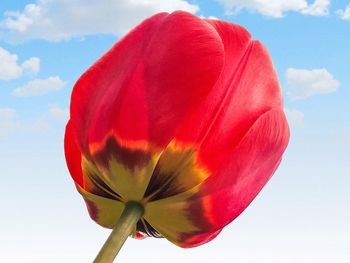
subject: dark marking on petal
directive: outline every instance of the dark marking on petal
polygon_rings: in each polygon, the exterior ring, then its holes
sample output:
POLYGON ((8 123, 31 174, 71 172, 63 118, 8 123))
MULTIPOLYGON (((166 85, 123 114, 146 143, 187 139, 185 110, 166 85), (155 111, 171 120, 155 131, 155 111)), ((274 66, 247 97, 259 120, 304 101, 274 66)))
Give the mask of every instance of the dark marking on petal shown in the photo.
POLYGON ((99 176, 93 173, 87 172, 85 172, 85 173, 89 180, 91 185, 89 185, 91 189, 89 189, 89 192, 103 197, 120 201, 122 201, 122 197, 117 193, 112 190, 99 176))
POLYGON ((206 171, 197 165, 196 156, 196 152, 191 148, 175 147, 170 145, 162 154, 155 168, 148 186, 145 192, 145 198, 149 201, 153 201, 165 198, 182 193, 201 183, 209 175, 206 171))
POLYGON ((214 238, 219 234, 223 227, 218 227, 217 225, 213 224, 212 220, 208 214, 207 215, 206 204, 201 197, 201 195, 197 193, 189 199, 187 201, 187 206, 185 212, 187 218, 191 223, 191 224, 196 226, 198 229, 197 231, 187 232, 188 233, 183 232, 179 234, 178 240, 181 247, 191 248, 208 242, 214 238))
POLYGON ((146 198, 151 197, 147 200, 152 201, 153 201, 168 197, 176 194, 186 190, 182 187, 174 182, 176 179, 176 173, 162 173, 162 172, 159 166, 157 165, 153 173, 152 177, 148 186, 146 190, 145 195, 146 198))
POLYGON ((206 206, 209 204, 205 204, 203 200, 205 200, 201 197, 201 193, 197 193, 191 197, 188 201, 188 206, 186 209, 187 218, 195 225, 200 229, 206 230, 207 231, 211 230, 217 226, 212 225, 211 219, 207 213, 207 211, 206 206))
POLYGON ((113 136, 110 136, 106 141, 103 149, 94 154, 93 159, 107 168, 108 168, 110 159, 114 158, 120 163, 121 163, 126 167, 130 169, 134 169, 138 167, 142 167, 146 166, 149 162, 151 158, 151 154, 138 149, 130 149, 126 147, 119 144, 113 136))
POLYGON ((161 238, 163 238, 163 236, 156 230, 143 218, 137 222, 136 230, 140 232, 145 234, 150 237, 161 238))

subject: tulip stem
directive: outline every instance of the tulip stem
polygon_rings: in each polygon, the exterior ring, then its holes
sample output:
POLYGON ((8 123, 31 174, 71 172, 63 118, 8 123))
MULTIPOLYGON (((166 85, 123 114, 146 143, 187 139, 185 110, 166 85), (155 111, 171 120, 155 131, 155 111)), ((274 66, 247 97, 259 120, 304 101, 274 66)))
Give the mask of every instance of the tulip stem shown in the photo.
POLYGON ((126 204, 121 216, 117 222, 110 235, 103 246, 96 258, 95 257, 94 263, 112 263, 118 253, 126 240, 133 230, 136 224, 143 215, 144 213, 144 207, 139 203, 134 201, 130 201, 126 203, 126 204))

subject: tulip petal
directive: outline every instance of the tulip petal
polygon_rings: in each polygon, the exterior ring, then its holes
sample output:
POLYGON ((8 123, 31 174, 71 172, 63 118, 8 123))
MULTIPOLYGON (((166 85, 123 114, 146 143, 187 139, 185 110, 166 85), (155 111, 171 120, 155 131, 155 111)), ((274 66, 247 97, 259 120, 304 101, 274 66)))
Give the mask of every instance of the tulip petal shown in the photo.
POLYGON ((203 182, 209 175, 207 171, 198 165, 196 150, 188 145, 182 145, 172 141, 162 153, 154 170, 145 194, 145 201, 148 202, 161 199, 184 192, 203 182))
POLYGON ((182 247, 191 247, 201 245, 205 241, 199 237, 206 237, 208 241, 216 236, 220 230, 238 216, 250 203, 256 196, 272 175, 280 162, 281 158, 289 139, 289 129, 283 112, 279 110, 271 110, 259 117, 228 157, 220 169, 214 174, 210 176, 201 184, 181 194, 152 202, 147 205, 145 217, 152 226, 162 235, 174 243, 182 247))
POLYGON ((165 147, 173 137, 178 127, 198 106, 207 95, 220 75, 223 66, 224 54, 222 42, 214 28, 203 20, 184 12, 179 11, 166 16, 151 18, 139 26, 115 46, 79 80, 72 96, 72 106, 80 99, 80 104, 72 109, 75 121, 80 117, 80 123, 84 122, 85 115, 89 115, 89 121, 82 125, 77 123, 80 128, 79 134, 86 133, 82 137, 87 139, 90 146, 90 151, 95 152, 96 148, 101 149, 105 146, 106 140, 112 135, 122 140, 145 143, 150 147, 165 147), (92 102, 85 101, 79 93, 88 93, 84 86, 92 86, 101 91, 101 95, 89 94, 95 97, 92 102), (93 112, 86 113, 85 108, 93 108, 93 112))
POLYGON ((87 206, 90 217, 97 223, 102 226, 109 228, 113 228, 121 215, 125 204, 119 201, 108 198, 102 197, 91 193, 85 190, 81 187, 77 186, 78 190, 83 197, 87 206))
POLYGON ((289 139, 289 128, 283 110, 271 110, 264 114, 257 120, 244 137, 239 144, 229 155, 220 169, 201 185, 200 190, 197 196, 202 199, 202 205, 205 209, 205 213, 212 223, 214 225, 222 227, 236 218, 251 202, 266 184, 277 168, 281 161, 281 157, 287 146, 289 139))
MULTIPOLYGON (((166 13, 160 13, 146 20, 142 23, 116 44, 79 78, 73 89, 71 100, 71 121, 74 127, 74 133, 77 139, 77 143, 84 152, 88 155, 88 133, 91 122, 97 106, 104 103, 103 98, 106 94, 114 93, 114 95, 119 94, 121 88, 124 82, 128 82, 133 75, 139 57, 145 44, 149 41, 155 30, 167 15, 166 13)), ((102 116, 106 116, 105 112, 102 116)))
POLYGON ((190 220, 188 213, 189 205, 188 207, 187 199, 195 194, 195 190, 194 192, 186 192, 186 194, 182 194, 181 197, 177 196, 173 196, 155 201, 147 203, 145 209, 145 213, 144 217, 154 229, 163 236, 176 245, 181 246, 181 238, 182 234, 187 233, 195 233, 201 230, 197 223, 190 220))
POLYGON ((65 132, 64 145, 65 156, 68 168, 71 175, 76 184, 77 184, 82 187, 83 187, 84 181, 84 177, 82 172, 81 161, 81 153, 77 144, 73 133, 72 126, 70 121, 68 121, 65 132))
POLYGON ((185 163, 184 167, 199 167, 203 170, 215 172, 218 168, 240 141, 245 134, 262 114, 272 108, 280 107, 281 97, 277 80, 271 61, 267 52, 259 42, 252 41, 248 32, 240 26, 222 22, 216 22, 215 26, 223 40, 226 53, 225 64, 222 74, 213 89, 204 102, 180 129, 173 140, 179 144, 192 145, 192 149, 199 152, 194 163, 189 162, 182 158, 179 162, 175 161, 173 165, 179 167, 171 173, 163 171, 166 163, 173 162, 174 157, 169 153, 169 145, 163 153, 159 161, 160 172, 155 172, 151 178, 149 189, 156 180, 160 186, 172 178, 174 178, 166 185, 167 193, 163 198, 183 192, 201 183, 204 179, 209 176, 209 172, 204 173, 203 180, 192 180, 188 178, 201 179, 197 176, 189 176, 181 171, 179 163, 185 163))
POLYGON ((108 198, 119 200, 122 200, 121 196, 112 190, 106 183, 103 179, 100 172, 95 165, 84 156, 81 153, 75 139, 70 121, 68 121, 66 127, 64 143, 65 153, 67 165, 70 173, 73 179, 78 186, 91 193, 108 198))
POLYGON ((148 203, 145 210, 146 212, 144 217, 154 229, 158 233, 176 245, 184 248, 188 248, 201 245, 215 238, 220 232, 222 228, 212 231, 212 225, 207 222, 205 218, 201 218, 197 216, 195 222, 192 218, 192 214, 202 215, 203 209, 200 202, 198 202, 198 206, 193 205, 193 201, 189 202, 199 191, 199 187, 197 186, 184 193, 148 203))
MULTIPOLYGON (((177 133, 175 138, 163 151, 150 182, 150 184, 146 192, 146 197, 157 189, 157 194, 150 200, 155 200, 178 194, 184 192, 205 180, 209 174, 205 170, 198 157, 196 152, 201 139, 202 141, 208 128, 216 129, 211 126, 217 116, 225 105, 223 101, 229 95, 226 91, 229 84, 229 79, 236 74, 240 75, 245 68, 241 69, 242 61, 245 61, 252 42, 250 35, 246 30, 239 26, 230 26, 229 34, 224 31, 225 27, 220 31, 218 29, 219 35, 223 33, 226 38, 222 40, 225 48, 225 63, 220 76, 208 96, 195 112, 186 122, 181 126, 182 122, 176 124, 182 128, 177 133)), ((212 151, 211 155, 216 155, 220 156, 221 152, 212 151)), ((225 145, 225 140, 220 143, 225 145)), ((230 111, 228 114, 233 115, 230 111)), ((215 139, 221 140, 220 137, 215 139)))
POLYGON ((142 149, 130 149, 124 146, 121 142, 114 139, 113 137, 107 140, 106 147, 102 150, 97 152, 93 155, 94 163, 96 166, 96 170, 99 171, 99 177, 116 193, 125 201, 131 201, 129 200, 140 201, 143 197, 155 167, 159 158, 159 154, 152 154, 142 149))
POLYGON ((123 201, 123 197, 118 193, 108 181, 103 174, 93 162, 89 160, 83 155, 81 164, 84 177, 84 182, 83 189, 91 193, 99 196, 116 200, 123 201))
POLYGON ((231 152, 258 118, 265 112, 274 108, 281 108, 282 103, 282 99, 278 82, 269 54, 266 50, 259 42, 251 40, 249 34, 240 26, 220 21, 209 20, 216 29, 221 37, 225 47, 225 64, 223 72, 216 84, 202 105, 197 111, 179 130, 175 138, 180 142, 196 144, 199 149, 199 159, 209 170, 214 171, 220 166, 225 159, 228 153, 231 152))

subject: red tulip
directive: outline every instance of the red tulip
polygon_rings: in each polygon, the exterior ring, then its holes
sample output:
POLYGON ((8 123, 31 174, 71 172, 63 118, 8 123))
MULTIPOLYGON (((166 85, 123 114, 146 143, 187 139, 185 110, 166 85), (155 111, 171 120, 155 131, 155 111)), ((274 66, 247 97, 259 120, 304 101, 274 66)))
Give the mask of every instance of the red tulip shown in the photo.
POLYGON ((113 228, 128 201, 135 201, 143 206, 145 212, 131 235, 135 237, 151 236, 164 237, 180 247, 194 247, 210 241, 248 206, 267 182, 278 166, 289 139, 289 130, 283 110, 283 103, 277 78, 268 52, 260 42, 251 39, 250 34, 241 26, 222 21, 201 19, 184 12, 176 12, 171 14, 160 13, 144 21, 117 43, 80 77, 74 87, 71 99, 71 118, 66 127, 65 142, 65 153, 68 167, 79 191, 85 199, 91 218, 104 227, 113 228))

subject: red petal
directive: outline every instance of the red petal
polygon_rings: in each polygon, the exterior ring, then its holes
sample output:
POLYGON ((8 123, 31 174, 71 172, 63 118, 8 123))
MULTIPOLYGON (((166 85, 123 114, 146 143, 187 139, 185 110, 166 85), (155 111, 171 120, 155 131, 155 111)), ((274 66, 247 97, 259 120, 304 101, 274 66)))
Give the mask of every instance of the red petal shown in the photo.
POLYGON ((133 237, 133 238, 137 239, 142 240, 148 237, 147 236, 147 235, 139 231, 135 231, 135 233, 133 237))
POLYGON ((115 45, 105 54, 91 67, 82 75, 75 85, 72 93, 71 102, 71 120, 74 125, 74 132, 77 136, 79 146, 87 153, 87 140, 90 123, 95 111, 99 104, 103 103, 102 98, 106 95, 108 90, 112 87, 114 95, 118 94, 122 86, 122 82, 127 82, 132 77, 136 62, 139 56, 145 41, 147 42, 152 37, 148 33, 153 31, 167 14, 165 13, 160 13, 148 19, 140 25, 115 45))
POLYGON ((138 141, 148 141, 163 148, 174 135, 177 128, 189 114, 193 112, 214 85, 222 69, 224 52, 221 40, 214 28, 201 19, 184 12, 176 12, 169 15, 164 14, 155 16, 145 21, 116 45, 90 69, 85 73, 76 85, 72 97, 72 120, 82 146, 87 139, 86 131, 89 132, 89 143, 101 142, 108 134, 112 132, 118 135, 119 139, 138 141))
POLYGON ((70 173, 74 181, 81 187, 83 187, 84 181, 81 164, 81 153, 75 139, 70 121, 69 120, 66 126, 64 142, 64 148, 67 165, 70 173))
POLYGON ((212 232, 199 233, 195 234, 190 233, 186 233, 182 235, 181 240, 178 244, 181 247, 186 248, 190 248, 194 247, 199 246, 208 242, 214 239, 222 230, 223 229, 219 229, 219 230, 212 232))
MULTIPOLYGON (((261 190, 268 181, 275 171, 280 163, 282 155, 286 148, 289 140, 289 128, 283 111, 277 110, 271 110, 260 117, 249 130, 239 144, 228 156, 221 168, 204 182, 196 196, 201 199, 201 205, 206 212, 204 212, 209 222, 216 227, 215 229, 221 228, 233 220, 248 206, 261 190)), ((194 197, 194 206, 198 204, 194 197)))
POLYGON ((239 26, 224 22, 210 20, 209 22, 214 26, 220 35, 225 47, 225 66, 220 78, 205 101, 198 110, 181 128, 176 137, 177 140, 187 142, 196 142, 199 148, 199 154, 201 162, 212 171, 215 171, 221 164, 226 157, 234 148, 257 119, 265 112, 273 108, 281 108, 282 103, 282 99, 278 82, 270 57, 266 50, 259 42, 250 40, 250 36, 246 30, 239 26))

